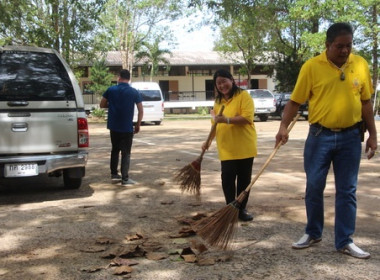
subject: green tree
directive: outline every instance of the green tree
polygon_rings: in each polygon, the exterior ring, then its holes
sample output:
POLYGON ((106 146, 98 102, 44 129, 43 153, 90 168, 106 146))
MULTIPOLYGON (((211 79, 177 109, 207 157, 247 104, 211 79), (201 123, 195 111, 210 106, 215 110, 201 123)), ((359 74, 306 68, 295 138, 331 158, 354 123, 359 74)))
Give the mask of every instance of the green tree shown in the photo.
POLYGON ((96 60, 90 70, 90 78, 91 84, 89 88, 91 90, 96 94, 98 95, 102 95, 111 84, 111 83, 113 76, 109 71, 109 70, 106 64, 105 58, 101 58, 100 60, 96 60))
POLYGON ((251 75, 256 68, 257 64, 267 64, 267 45, 262 43, 267 41, 269 37, 268 35, 271 31, 271 27, 270 20, 271 16, 270 11, 267 7, 264 8, 257 3, 260 1, 249 3, 241 1, 220 1, 219 5, 215 2, 210 5, 218 16, 214 22, 220 26, 220 39, 216 41, 214 50, 221 52, 226 56, 234 60, 239 61, 243 60, 244 64, 240 70, 240 74, 247 75, 249 82, 251 79, 251 75))
POLYGON ((147 65, 150 70, 150 81, 152 81, 153 76, 156 76, 158 72, 158 68, 160 63, 162 63, 166 64, 166 67, 169 67, 169 61, 165 58, 165 54, 171 54, 170 50, 166 49, 161 49, 159 45, 160 45, 162 38, 163 40, 162 36, 159 36, 155 38, 153 43, 145 42, 142 43, 142 47, 140 51, 135 56, 136 60, 143 60, 145 61, 145 65, 147 65))
POLYGON ((302 64, 309 58, 317 54, 323 50, 320 44, 321 35, 318 31, 319 26, 319 22, 315 15, 307 19, 303 19, 299 14, 292 12, 296 4, 297 0, 289 1, 276 1, 272 9, 274 16, 272 20, 272 29, 271 38, 269 42, 269 48, 272 52, 276 73, 275 77, 276 81, 276 90, 280 92, 291 92, 296 82, 302 64))
POLYGON ((109 0, 102 15, 103 24, 100 28, 101 33, 99 36, 109 42, 109 46, 114 50, 120 51, 122 56, 122 67, 131 71, 134 63, 134 54, 138 51, 142 44, 159 31, 156 29, 160 23, 178 18, 182 13, 182 1, 170 0, 137 0, 131 1, 109 0))
POLYGON ((33 45, 43 47, 53 48, 60 52, 67 62, 71 64, 76 60, 82 58, 82 55, 87 55, 94 52, 93 45, 94 29, 97 25, 100 12, 106 0, 5 0, 1 0, 0 11, 1 15, 0 20, 0 41, 5 44, 33 45))
MULTIPOLYGON (((367 58, 372 66, 373 82, 376 86, 378 77, 379 29, 378 0, 242 0, 216 0, 212 1, 200 0, 189 0, 189 6, 201 8, 205 5, 214 12, 217 19, 215 23, 219 25, 223 22, 222 28, 226 30, 233 26, 234 30, 229 29, 229 32, 241 33, 248 37, 256 31, 256 39, 261 41, 258 43, 244 44, 245 53, 254 47, 257 52, 257 45, 261 44, 260 49, 273 52, 276 68, 276 78, 278 85, 278 90, 291 90, 295 83, 296 77, 303 62, 324 50, 325 46, 325 30, 331 23, 339 21, 348 21, 353 25, 356 31, 354 36, 355 50, 367 58), (254 32, 248 30, 251 26, 254 32), (252 25, 247 28, 247 24, 252 25), (247 21, 247 17, 251 22, 247 21)), ((224 45, 232 44, 237 38, 229 34, 222 37, 224 45)), ((255 41, 255 36, 250 38, 255 41)))
MULTIPOLYGON (((378 12, 379 1, 375 0, 327 0, 323 1, 319 0, 296 0, 290 12, 293 16, 308 20, 318 18, 320 23, 324 23, 324 28, 328 25, 334 22, 345 21, 353 25, 355 31, 354 38, 354 45, 355 51, 359 53, 367 59, 372 67, 373 80, 373 84, 377 84, 378 77, 379 35, 380 28, 379 21, 379 10, 378 12)), ((316 35, 320 37, 311 41, 314 43, 319 44, 321 49, 324 49, 324 30, 317 29, 318 32, 322 32, 323 36, 316 35)), ((311 34, 304 33, 304 39, 312 38, 311 34)))

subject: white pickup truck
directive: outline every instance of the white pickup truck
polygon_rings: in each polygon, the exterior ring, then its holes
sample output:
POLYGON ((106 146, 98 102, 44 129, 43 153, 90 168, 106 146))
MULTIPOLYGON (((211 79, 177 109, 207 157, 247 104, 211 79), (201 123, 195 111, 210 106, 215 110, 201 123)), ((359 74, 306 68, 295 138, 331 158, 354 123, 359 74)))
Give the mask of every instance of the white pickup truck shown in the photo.
POLYGON ((81 92, 73 73, 61 56, 55 50, 42 48, 22 46, 6 46, 0 48, 0 179, 15 180, 21 177, 37 176, 41 174, 47 174, 51 176, 63 176, 64 187, 73 189, 80 187, 85 171, 88 156, 89 138, 88 126, 81 92))
POLYGON ((266 89, 249 89, 248 92, 251 96, 253 98, 255 110, 254 114, 262 121, 267 121, 269 116, 271 113, 275 112, 276 108, 276 102, 274 96, 272 92, 266 89))

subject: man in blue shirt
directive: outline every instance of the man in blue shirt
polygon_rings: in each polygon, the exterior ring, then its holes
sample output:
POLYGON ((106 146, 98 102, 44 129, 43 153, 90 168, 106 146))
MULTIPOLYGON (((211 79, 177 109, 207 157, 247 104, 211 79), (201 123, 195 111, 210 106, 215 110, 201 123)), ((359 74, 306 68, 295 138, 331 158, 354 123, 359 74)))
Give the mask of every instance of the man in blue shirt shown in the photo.
POLYGON ((108 112, 107 127, 110 131, 110 136, 112 146, 110 164, 112 182, 118 182, 121 180, 122 185, 134 184, 136 182, 129 178, 129 171, 131 150, 134 133, 138 133, 140 131, 140 127, 143 116, 142 98, 138 91, 129 85, 130 77, 130 72, 124 69, 119 72, 117 85, 109 87, 103 95, 100 104, 100 108, 108 108, 108 112), (133 120, 135 103, 138 110, 138 118, 134 128, 133 127, 133 120), (118 173, 119 153, 121 152, 121 177, 118 173))

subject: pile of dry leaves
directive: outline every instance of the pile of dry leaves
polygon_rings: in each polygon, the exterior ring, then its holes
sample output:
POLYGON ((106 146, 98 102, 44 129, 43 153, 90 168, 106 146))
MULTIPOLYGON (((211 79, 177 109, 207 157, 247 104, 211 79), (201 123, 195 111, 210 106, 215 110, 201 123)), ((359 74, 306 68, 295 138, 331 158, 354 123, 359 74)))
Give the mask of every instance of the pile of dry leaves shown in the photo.
POLYGON ((138 258, 145 258, 153 261, 157 261, 169 258, 174 261, 183 261, 189 263, 193 263, 201 266, 212 265, 218 262, 228 261, 231 257, 227 255, 221 256, 214 256, 207 254, 208 248, 206 245, 196 239, 187 239, 196 235, 192 229, 190 224, 206 216, 203 214, 198 214, 190 218, 179 219, 178 223, 182 226, 176 234, 169 235, 169 239, 184 240, 181 242, 173 242, 176 248, 167 248, 167 244, 151 240, 139 233, 129 234, 121 242, 107 237, 99 237, 92 244, 88 244, 79 249, 88 253, 101 253, 101 259, 109 260, 104 266, 100 266, 83 268, 81 272, 95 273, 101 270, 109 270, 112 275, 124 275, 124 277, 132 277, 134 271, 133 266, 139 265, 138 258))

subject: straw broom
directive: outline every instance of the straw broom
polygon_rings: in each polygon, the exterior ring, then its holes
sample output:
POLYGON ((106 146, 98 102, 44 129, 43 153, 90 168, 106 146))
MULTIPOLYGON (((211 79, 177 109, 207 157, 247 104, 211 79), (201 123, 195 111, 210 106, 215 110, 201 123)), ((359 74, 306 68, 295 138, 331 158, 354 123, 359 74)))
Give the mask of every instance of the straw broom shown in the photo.
MULTIPOLYGON (((201 167, 201 163, 206 149, 203 150, 198 158, 178 171, 174 179, 180 184, 180 188, 182 192, 187 191, 196 195, 199 196, 200 194, 201 177, 200 173, 201 167)), ((212 138, 215 133, 217 123, 213 123, 211 130, 206 141, 207 145, 207 149, 211 145, 212 138)), ((224 104, 220 109, 218 115, 221 116, 224 110, 224 104)))
MULTIPOLYGON (((203 219, 193 224, 192 227, 195 232, 210 245, 226 250, 237 229, 239 211, 242 203, 247 196, 253 185, 263 172, 282 144, 282 142, 279 142, 259 171, 246 189, 238 196, 236 200, 227 205, 210 216, 203 219)), ((293 120, 287 129, 289 133, 295 124, 300 115, 298 114, 293 120)))

